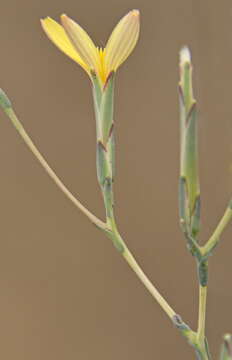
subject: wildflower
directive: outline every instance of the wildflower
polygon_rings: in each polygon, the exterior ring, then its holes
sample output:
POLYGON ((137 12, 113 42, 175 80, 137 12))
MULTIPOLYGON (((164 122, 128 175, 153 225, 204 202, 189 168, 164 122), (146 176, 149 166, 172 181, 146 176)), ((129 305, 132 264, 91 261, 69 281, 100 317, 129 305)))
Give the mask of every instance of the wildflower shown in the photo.
POLYGON ((105 48, 97 47, 83 28, 66 15, 61 15, 61 25, 49 17, 41 20, 42 26, 47 35, 50 39, 57 47, 81 66, 88 74, 91 78, 91 73, 94 72, 100 80, 101 84, 104 85, 109 74, 116 71, 119 67, 127 58, 134 48, 138 40, 140 23, 138 10, 132 10, 120 20, 114 29, 108 40, 105 48))

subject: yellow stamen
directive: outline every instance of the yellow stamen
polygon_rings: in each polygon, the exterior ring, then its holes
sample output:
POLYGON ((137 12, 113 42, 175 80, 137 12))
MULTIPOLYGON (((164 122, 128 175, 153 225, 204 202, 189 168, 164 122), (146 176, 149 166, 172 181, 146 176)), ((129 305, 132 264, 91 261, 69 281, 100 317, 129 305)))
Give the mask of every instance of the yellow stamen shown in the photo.
POLYGON ((98 48, 100 63, 99 69, 98 70, 98 74, 104 84, 105 81, 107 76, 105 66, 105 49, 99 48, 98 48))

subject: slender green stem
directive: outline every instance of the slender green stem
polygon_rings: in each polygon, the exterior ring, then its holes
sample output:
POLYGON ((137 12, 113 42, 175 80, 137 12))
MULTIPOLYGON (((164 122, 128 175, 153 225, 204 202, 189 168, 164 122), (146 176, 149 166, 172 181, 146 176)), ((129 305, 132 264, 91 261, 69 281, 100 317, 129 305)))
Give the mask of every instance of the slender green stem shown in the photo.
POLYGON ((149 279, 140 266, 128 248, 117 230, 114 220, 112 221, 113 227, 110 229, 108 229, 107 234, 110 237, 118 251, 119 251, 130 267, 134 272, 148 291, 160 306, 176 327, 179 329, 182 334, 188 341, 191 345, 195 347, 196 343, 196 336, 197 334, 193 331, 183 322, 181 318, 173 309, 168 303, 149 279))
POLYGON ((198 323, 198 327, 196 337, 196 344, 195 346, 199 359, 204 360, 210 360, 211 356, 210 356, 208 344, 205 333, 206 313, 207 288, 208 276, 208 262, 203 256, 201 259, 197 259, 198 270, 199 286, 199 302, 198 323))
POLYGON ((218 243, 220 239, 220 237, 225 228, 231 220, 232 218, 232 211, 231 204, 226 210, 222 218, 216 228, 214 232, 206 244, 201 248, 202 250, 202 254, 205 255, 209 255, 214 248, 215 248, 218 243))
POLYGON ((176 313, 171 307, 160 293, 151 282, 145 274, 137 262, 132 254, 126 246, 122 255, 127 262, 131 268, 136 274, 143 284, 145 286, 152 296, 158 303, 170 319, 173 320, 173 319, 176 314, 176 313))
POLYGON ((199 285, 199 306, 198 323, 197 338, 199 342, 200 343, 204 343, 205 339, 205 330, 206 312, 206 308, 207 290, 207 286, 205 286, 199 285))
POLYGON ((76 198, 66 187, 63 183, 58 177, 48 164, 47 162, 38 150, 27 133, 18 119, 15 113, 12 108, 7 108, 9 109, 5 110, 6 113, 15 127, 22 138, 26 144, 35 156, 39 162, 51 178, 56 184, 59 188, 80 211, 87 216, 87 218, 99 228, 104 229, 106 228, 106 224, 99 219, 93 214, 78 200, 76 198))
POLYGON ((211 360, 211 357, 207 350, 206 344, 201 345, 203 346, 198 346, 197 344, 196 348, 197 360, 211 360))

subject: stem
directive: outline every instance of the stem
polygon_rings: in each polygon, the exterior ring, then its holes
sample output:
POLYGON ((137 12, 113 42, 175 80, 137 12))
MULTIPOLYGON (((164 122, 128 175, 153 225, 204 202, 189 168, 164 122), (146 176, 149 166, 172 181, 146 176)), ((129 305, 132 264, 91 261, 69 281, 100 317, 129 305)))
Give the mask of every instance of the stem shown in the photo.
POLYGON ((203 255, 209 255, 214 248, 215 248, 218 243, 220 239, 220 237, 225 228, 231 220, 232 218, 232 212, 231 203, 226 210, 222 218, 216 228, 214 232, 206 244, 202 247, 202 251, 203 255))
POLYGON ((130 267, 134 272, 148 291, 160 306, 173 323, 180 331, 182 334, 188 341, 191 345, 195 347, 196 343, 196 333, 190 329, 188 325, 185 324, 181 318, 173 309, 152 283, 141 268, 121 237, 117 230, 116 225, 113 218, 111 224, 114 224, 111 228, 106 231, 107 234, 113 242, 118 251, 119 251, 130 267))
POLYGON ((137 262, 132 254, 126 246, 122 255, 127 262, 131 268, 136 274, 143 284, 145 286, 152 296, 154 298, 164 311, 171 320, 175 317, 176 313, 171 307, 160 293, 151 282, 145 274, 137 262))
POLYGON ((199 285, 199 306, 198 323, 197 338, 200 344, 203 344, 205 340, 205 330, 206 312, 206 308, 207 290, 207 286, 205 286, 199 285))
MULTIPOLYGON (((156 288, 145 274, 124 242, 118 231, 114 216, 114 204, 113 183, 115 170, 114 167, 114 152, 115 154, 114 139, 113 112, 113 98, 114 73, 112 73, 107 80, 100 95, 98 87, 94 89, 93 93, 94 95, 95 111, 97 126, 97 141, 98 145, 97 150, 97 172, 99 184, 103 195, 106 214, 106 226, 105 232, 112 241, 117 250, 124 258, 128 264, 138 277, 143 284, 163 310, 172 321, 174 325, 178 328, 184 337, 195 347, 196 343, 196 332, 194 332, 183 322, 181 318, 172 308, 156 288), (99 134, 102 134, 102 138, 99 139, 99 134)), ((93 77, 93 83, 95 87, 95 79, 93 77)))
POLYGON ((48 164, 36 147, 18 119, 12 108, 8 108, 10 109, 5 110, 6 113, 15 127, 18 132, 26 144, 32 152, 53 181, 55 182, 58 187, 67 197, 81 212, 87 216, 87 218, 99 228, 105 230, 106 224, 99 219, 93 214, 78 200, 76 198, 66 187, 48 164))
POLYGON ((210 357, 209 349, 207 341, 205 334, 206 312, 207 289, 208 275, 208 261, 203 258, 201 260, 197 260, 198 269, 199 287, 199 304, 198 323, 198 327, 196 337, 196 346, 195 346, 199 359, 204 360, 210 360, 211 356, 210 357))

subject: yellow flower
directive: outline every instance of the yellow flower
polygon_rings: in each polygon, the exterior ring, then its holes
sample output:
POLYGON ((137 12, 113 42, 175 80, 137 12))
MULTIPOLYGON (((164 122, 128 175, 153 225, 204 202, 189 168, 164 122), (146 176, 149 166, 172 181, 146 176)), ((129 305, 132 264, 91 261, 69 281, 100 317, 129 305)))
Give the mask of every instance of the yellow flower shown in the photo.
POLYGON ((112 71, 116 71, 121 64, 123 63, 133 50, 138 40, 140 23, 138 10, 132 10, 119 21, 108 40, 105 48, 96 47, 92 40, 83 28, 67 16, 63 14, 61 17, 61 25, 49 17, 41 20, 42 26, 47 35, 50 39, 58 48, 75 61, 87 72, 90 77, 91 71, 95 72, 103 84, 104 84, 108 76, 112 71))

